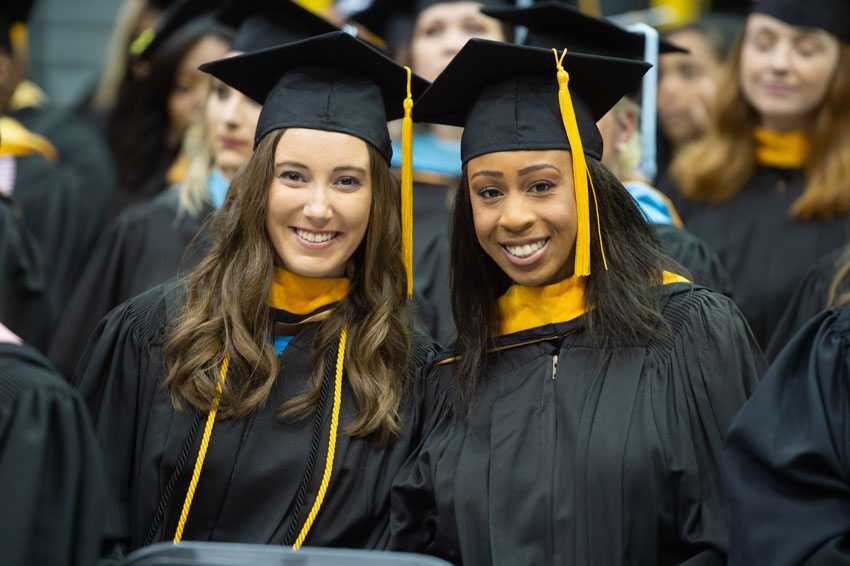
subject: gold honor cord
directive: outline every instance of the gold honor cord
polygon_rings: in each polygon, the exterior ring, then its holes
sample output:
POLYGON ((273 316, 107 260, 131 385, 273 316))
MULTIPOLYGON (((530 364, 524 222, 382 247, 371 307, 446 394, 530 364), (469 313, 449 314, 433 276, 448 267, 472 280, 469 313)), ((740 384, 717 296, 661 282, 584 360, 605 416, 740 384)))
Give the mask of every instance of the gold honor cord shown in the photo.
MULTIPOLYGON (((341 402, 342 378, 344 370, 344 359, 348 327, 344 326, 340 335, 336 367, 334 391, 334 400, 326 463, 322 481, 314 504, 293 546, 295 550, 299 549, 302 545, 313 524, 325 497, 332 473, 334 460, 341 402)), ((225 354, 216 391, 220 394, 213 401, 213 406, 209 414, 190 485, 185 498, 183 508, 174 538, 174 544, 178 544, 181 539, 199 478, 209 442, 222 390, 220 384, 224 382, 229 362, 229 355, 225 354)))
POLYGON ((563 122, 571 150, 577 211, 578 225, 575 249, 575 263, 574 274, 581 276, 590 275, 590 228, 588 182, 592 191, 595 205, 600 249, 605 269, 607 270, 607 261, 604 253, 598 207, 595 190, 589 174, 573 106, 568 87, 569 75, 561 64, 568 50, 565 48, 560 56, 553 47, 557 69, 557 79, 559 86, 559 105, 563 122))
POLYGON ((410 67, 405 67, 407 74, 406 97, 403 102, 404 108, 404 115, 402 129, 402 155, 401 178, 402 233, 402 255, 407 281, 406 293, 409 299, 412 295, 413 284, 412 273, 412 224, 413 220, 412 203, 412 187, 413 181, 412 152, 413 138, 412 117, 413 101, 411 91, 411 71, 410 67))

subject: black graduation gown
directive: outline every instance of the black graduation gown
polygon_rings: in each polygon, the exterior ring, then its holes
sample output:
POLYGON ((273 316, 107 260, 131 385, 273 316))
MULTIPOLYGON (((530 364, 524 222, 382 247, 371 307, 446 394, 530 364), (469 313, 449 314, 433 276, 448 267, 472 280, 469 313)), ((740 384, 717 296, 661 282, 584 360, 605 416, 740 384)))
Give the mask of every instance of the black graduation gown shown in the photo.
POLYGON ((850 360, 850 307, 825 311, 808 323, 781 352, 750 400, 745 404, 730 429, 724 455, 724 478, 730 509, 732 527, 730 565, 768 564, 775 566, 806 564, 813 565, 850 565, 850 547, 847 542, 850 531, 850 360))
MULTIPOLYGON (((490 355, 466 424, 444 417, 424 440, 393 486, 392 548, 431 553, 459 564, 523 566, 547 564, 596 565, 725 564, 728 539, 727 509, 721 491, 718 459, 726 429, 767 366, 743 318, 728 297, 678 282, 661 288, 664 315, 673 331, 638 344, 601 349, 592 343, 581 316, 573 321, 523 331, 497 339, 498 355, 490 355)), ((427 378, 436 398, 451 394, 455 364, 434 365, 427 378)))
POLYGON ((86 409, 78 393, 69 386, 31 345, 0 344, 0 499, 3 503, 3 512, 0 517, 0 562, 6 566, 57 565, 92 566, 100 547, 103 499, 102 495, 103 477, 102 461, 86 409))
POLYGON ((209 204, 195 217, 185 213, 178 215, 179 188, 175 185, 148 202, 131 208, 121 214, 100 239, 62 312, 50 347, 49 356, 64 375, 71 376, 91 334, 105 315, 120 303, 178 275, 179 271, 189 272, 201 260, 207 247, 206 232, 202 233, 187 255, 187 249, 213 210, 209 204))
MULTIPOLYGON (((179 309, 181 291, 165 284, 124 303, 101 322, 74 377, 85 397, 104 451, 112 500, 107 508, 108 542, 122 542, 130 549, 173 538, 199 447, 207 414, 187 407, 181 412, 174 411, 169 394, 161 389, 165 375, 163 347, 179 309), (169 497, 164 494, 186 444, 195 419, 202 420, 169 497), (165 509, 157 528, 151 529, 160 501, 165 509)), ((312 343, 316 325, 309 325, 292 339, 280 356, 280 376, 265 406, 250 416, 216 421, 183 539, 254 543, 283 544, 296 492, 309 460, 313 417, 284 424, 275 415, 284 401, 306 391, 312 374, 312 343)), ((411 369, 400 413, 403 433, 384 448, 377 447, 374 438, 362 439, 348 437, 341 431, 356 415, 356 402, 346 382, 343 389, 340 428, 330 484, 321 509, 304 545, 368 548, 384 547, 388 533, 390 486, 396 472, 419 439, 421 382, 411 369)), ((314 501, 324 468, 331 408, 327 408, 311 483, 297 523, 299 531, 314 501)), ((432 352, 431 340, 418 333, 411 351, 411 368, 421 365, 432 352)), ((286 316, 280 311, 271 311, 275 318, 286 316)))
MULTIPOLYGON (((419 312, 421 319, 437 342, 441 344, 447 344, 455 329, 451 303, 449 266, 450 260, 450 246, 448 229, 444 232, 433 232, 418 260, 414 264, 414 290, 421 305, 419 312)), ((662 224, 653 224, 664 249, 668 255, 691 272, 691 276, 696 283, 732 297, 732 286, 730 278, 716 254, 704 241, 690 233, 674 226, 662 224)))
POLYGON ((40 155, 17 158, 17 173, 13 197, 21 204, 28 227, 42 247, 50 270, 49 293, 57 305, 61 305, 71 291, 88 255, 100 234, 115 193, 115 175, 111 155, 97 132, 84 122, 61 110, 50 107, 39 108, 31 107, 9 114, 31 131, 47 138, 57 150, 58 162, 49 164, 40 155))
POLYGON ((0 321, 25 341, 42 350, 47 347, 50 328, 54 311, 46 296, 47 277, 46 268, 41 251, 19 216, 11 201, 3 196, 0 200, 0 321))
POLYGON ((451 205, 450 201, 452 190, 449 184, 439 184, 420 181, 413 181, 413 256, 414 267, 426 251, 432 238, 436 234, 448 234, 451 212, 451 205))
POLYGON ((687 229, 704 240, 715 250, 731 276, 735 299, 762 347, 766 347, 790 299, 809 265, 817 258, 843 245, 848 238, 848 214, 829 221, 801 221, 788 217, 788 211, 794 200, 801 195, 804 187, 803 171, 796 169, 782 169, 759 166, 753 176, 736 195, 724 203, 716 204, 686 200, 678 193, 670 195, 687 229))

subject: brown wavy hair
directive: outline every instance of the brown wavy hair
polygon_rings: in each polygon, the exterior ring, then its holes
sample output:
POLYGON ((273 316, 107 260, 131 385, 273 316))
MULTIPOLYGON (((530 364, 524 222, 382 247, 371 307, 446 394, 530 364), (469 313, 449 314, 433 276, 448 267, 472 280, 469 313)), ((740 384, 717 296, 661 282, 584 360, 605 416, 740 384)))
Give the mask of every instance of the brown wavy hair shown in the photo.
MULTIPOLYGON (((739 78, 744 31, 739 34, 729 57, 722 70, 716 102, 711 115, 709 129, 702 139, 683 149, 671 164, 670 171, 682 194, 692 200, 701 200, 718 203, 728 200, 741 190, 752 176, 756 167, 756 148, 753 132, 758 124, 758 115, 744 97, 739 78)), ((839 39, 839 55, 836 69, 831 82, 808 130, 810 147, 805 169, 806 186, 802 195, 793 202, 788 212, 790 217, 806 220, 831 218, 850 210, 850 105, 846 104, 850 96, 850 46, 839 39)))
MULTIPOLYGON (((224 204, 212 217, 213 241, 210 251, 193 273, 181 315, 166 347, 167 377, 163 386, 170 391, 174 407, 179 410, 182 398, 198 409, 208 411, 215 397, 219 370, 227 351, 231 359, 218 410, 220 417, 244 416, 259 408, 267 399, 276 380, 279 363, 268 337, 273 332, 267 302, 272 285, 276 255, 266 227, 268 189, 274 176, 274 152, 285 130, 277 130, 262 138, 253 156, 234 176, 224 204)), ((383 157, 368 144, 372 185, 372 204, 366 236, 349 261, 350 290, 318 328, 313 352, 314 374, 310 390, 283 404, 278 413, 282 418, 307 416, 315 409, 320 393, 326 352, 336 350, 342 326, 349 325, 345 362, 347 380, 357 399, 359 411, 354 421, 343 430, 351 436, 365 436, 378 431, 382 440, 399 432, 398 414, 405 366, 411 343, 413 325, 404 293, 406 282, 399 244, 401 240, 400 201, 399 187, 383 157)))

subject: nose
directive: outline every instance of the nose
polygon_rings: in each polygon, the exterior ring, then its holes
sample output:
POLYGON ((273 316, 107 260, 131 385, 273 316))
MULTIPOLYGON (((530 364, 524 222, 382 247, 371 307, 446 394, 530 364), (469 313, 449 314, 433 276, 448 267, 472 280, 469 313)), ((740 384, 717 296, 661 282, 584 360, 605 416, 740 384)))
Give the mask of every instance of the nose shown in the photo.
POLYGON ((513 234, 520 234, 532 227, 536 219, 536 215, 528 203, 525 195, 511 191, 504 201, 499 223, 502 229, 513 234))
POLYGON ((241 93, 231 93, 225 104, 221 111, 222 115, 222 121, 228 129, 237 129, 241 121, 240 109, 241 105, 241 93))
POLYGON ((469 35, 456 28, 452 27, 444 34, 442 49, 444 56, 454 57, 463 47, 469 38, 469 35))
POLYGON ((329 196, 329 188, 322 183, 317 182, 308 188, 305 188, 307 201, 304 205, 303 212, 306 218, 312 222, 315 226, 320 227, 327 223, 333 217, 333 210, 329 196))
POLYGON ((788 41, 780 41, 775 45, 768 55, 768 62, 772 71, 776 73, 783 73, 789 70, 790 60, 792 52, 792 47, 788 41))

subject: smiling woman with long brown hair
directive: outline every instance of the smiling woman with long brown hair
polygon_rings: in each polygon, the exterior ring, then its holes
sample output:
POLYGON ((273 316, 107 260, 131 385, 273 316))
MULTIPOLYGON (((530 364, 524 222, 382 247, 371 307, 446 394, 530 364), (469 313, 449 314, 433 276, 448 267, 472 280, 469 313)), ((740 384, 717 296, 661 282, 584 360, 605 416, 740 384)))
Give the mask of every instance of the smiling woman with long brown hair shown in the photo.
MULTIPOLYGON (((87 399, 106 455, 111 502, 109 542, 134 549, 158 540, 199 540, 371 548, 383 545, 388 522, 389 482, 410 451, 422 425, 414 389, 422 385, 415 372, 431 350, 431 340, 416 332, 406 302, 399 187, 389 173, 390 143, 385 121, 402 116, 407 72, 363 42, 339 31, 291 44, 216 61, 203 69, 263 105, 255 132, 255 154, 236 172, 222 207, 212 216, 212 246, 189 280, 161 286, 118 307, 101 324, 75 377, 87 399)), ((413 76, 412 94, 422 91, 426 81, 413 76)))
POLYGON ((728 60, 706 137, 681 152, 671 165, 671 177, 679 189, 668 188, 686 227, 712 245, 732 277, 736 300, 761 345, 765 347, 795 289, 811 262, 841 245, 846 240, 850 207, 850 44, 850 9, 844 0, 762 0, 754 4, 743 31, 728 60))
POLYGON ((397 549, 432 553, 463 564, 562 564, 591 565, 725 563, 728 533, 718 471, 719 450, 729 422, 756 384, 766 365, 740 313, 727 297, 689 283, 678 265, 663 253, 659 241, 625 188, 601 163, 602 139, 595 122, 640 79, 648 65, 628 60, 567 53, 472 39, 417 103, 417 119, 464 126, 462 145, 464 174, 456 194, 451 243, 452 301, 459 339, 432 363, 427 377, 433 406, 449 405, 443 417, 428 433, 393 486, 392 546, 397 549))

